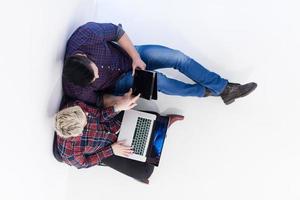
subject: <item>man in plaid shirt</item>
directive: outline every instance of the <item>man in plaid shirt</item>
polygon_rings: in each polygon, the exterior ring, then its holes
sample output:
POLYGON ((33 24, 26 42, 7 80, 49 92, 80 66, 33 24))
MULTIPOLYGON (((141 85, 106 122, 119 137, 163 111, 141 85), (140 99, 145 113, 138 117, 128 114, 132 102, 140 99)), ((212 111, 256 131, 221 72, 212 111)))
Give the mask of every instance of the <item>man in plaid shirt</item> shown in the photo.
POLYGON ((181 52, 170 48, 159 45, 144 45, 134 46, 122 27, 109 23, 101 23, 89 22, 79 27, 71 36, 67 43, 65 55, 65 60, 63 72, 63 89, 65 94, 72 98, 81 100, 87 103, 101 106, 103 91, 117 95, 121 95, 128 91, 133 85, 133 74, 137 68, 151 70, 155 70, 163 68, 173 68, 179 71, 194 81, 194 84, 190 84, 174 79, 168 77, 162 73, 157 72, 157 86, 159 91, 171 95, 203 97, 210 96, 220 96, 225 104, 230 104, 237 98, 246 96, 256 88, 257 84, 252 82, 244 85, 234 83, 230 83, 219 75, 208 70, 199 63, 181 52))

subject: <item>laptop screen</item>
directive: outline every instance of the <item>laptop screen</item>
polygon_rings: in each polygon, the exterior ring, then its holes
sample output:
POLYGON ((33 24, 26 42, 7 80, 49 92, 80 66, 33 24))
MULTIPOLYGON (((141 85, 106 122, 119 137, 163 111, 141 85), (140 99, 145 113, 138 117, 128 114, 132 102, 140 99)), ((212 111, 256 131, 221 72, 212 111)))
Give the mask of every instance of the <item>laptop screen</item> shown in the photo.
POLYGON ((153 132, 151 137, 150 142, 148 149, 147 158, 147 162, 152 164, 158 166, 164 143, 166 135, 168 123, 168 117, 164 117, 160 116, 156 119, 153 129, 153 132))

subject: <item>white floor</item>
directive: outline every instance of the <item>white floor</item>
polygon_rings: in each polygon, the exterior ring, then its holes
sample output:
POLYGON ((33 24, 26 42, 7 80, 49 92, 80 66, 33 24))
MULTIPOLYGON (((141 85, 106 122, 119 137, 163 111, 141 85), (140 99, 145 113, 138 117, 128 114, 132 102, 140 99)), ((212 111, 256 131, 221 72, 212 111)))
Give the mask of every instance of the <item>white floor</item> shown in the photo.
MULTIPOLYGON (((0 8, 1 35, 0 40, 1 99, 0 180, 0 199, 78 200, 87 199, 163 199, 192 199, 215 200, 225 199, 236 200, 300 200, 300 138, 299 117, 300 109, 299 52, 300 48, 299 3, 295 0, 257 0, 247 1, 231 0, 223 1, 219 0, 205 1, 187 0, 183 1, 177 0, 170 1, 154 0, 149 1, 59 0, 43 1, 33 0, 23 1, 2 1, 0 8), (174 97, 159 95, 159 101, 146 107, 165 113, 175 112, 184 114, 186 119, 170 128, 160 167, 156 169, 150 180, 150 185, 141 184, 108 168, 101 167, 79 170, 55 161, 51 153, 53 122, 52 118, 58 106, 61 94, 61 82, 62 61, 66 40, 76 27, 87 21, 122 23, 125 30, 136 44, 163 44, 181 50, 209 68, 234 82, 256 81, 259 86, 253 94, 226 107, 220 99, 211 97, 205 99, 174 97)), ((188 79, 173 72, 166 72, 170 75, 186 81, 188 79)))

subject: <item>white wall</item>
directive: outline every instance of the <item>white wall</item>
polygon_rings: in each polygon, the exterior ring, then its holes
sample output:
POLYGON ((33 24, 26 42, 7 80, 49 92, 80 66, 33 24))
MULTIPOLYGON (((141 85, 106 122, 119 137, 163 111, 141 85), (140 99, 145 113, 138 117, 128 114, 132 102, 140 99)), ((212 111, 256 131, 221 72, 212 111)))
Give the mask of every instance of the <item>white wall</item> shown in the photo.
MULTIPOLYGON (((225 1, 217 0, 206 1, 186 0, 161 1, 157 0, 145 1, 113 1, 55 0, 44 2, 36 0, 26 1, 2 1, 0 8, 1 35, 0 39, 1 99, 1 126, 0 199, 73 199, 139 199, 137 193, 145 199, 177 197, 187 199, 203 199, 207 200, 222 199, 240 200, 267 199, 277 200, 286 199, 293 200, 300 199, 300 141, 298 120, 300 109, 299 59, 296 54, 300 51, 299 3, 295 0, 256 0, 248 1, 229 0, 225 1), (219 98, 210 97, 205 99, 173 97, 161 95, 156 103, 148 106, 163 113, 177 112, 185 115, 186 120, 175 125, 170 129, 160 166, 155 171, 148 186, 139 183, 108 168, 101 167, 79 170, 56 162, 51 154, 52 136, 52 117, 58 106, 61 94, 60 76, 62 69, 62 58, 66 40, 75 28, 86 21, 122 23, 125 30, 136 44, 163 44, 181 50, 212 70, 235 82, 244 83, 255 80, 259 85, 256 91, 248 97, 238 100, 230 106, 225 106, 219 98)), ((187 81, 186 77, 167 71, 169 75, 187 81)))

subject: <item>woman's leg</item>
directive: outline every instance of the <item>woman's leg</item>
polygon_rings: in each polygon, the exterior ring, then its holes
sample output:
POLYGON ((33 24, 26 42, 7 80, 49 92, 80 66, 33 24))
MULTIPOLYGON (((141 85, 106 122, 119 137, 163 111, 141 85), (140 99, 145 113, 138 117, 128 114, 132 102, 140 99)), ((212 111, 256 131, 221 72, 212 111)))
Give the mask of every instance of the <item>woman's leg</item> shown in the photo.
POLYGON ((170 48, 158 45, 143 45, 139 46, 135 46, 140 55, 142 59, 147 65, 147 69, 152 70, 163 68, 173 68, 178 70, 185 75, 197 83, 196 86, 193 84, 187 84, 183 87, 184 82, 177 81, 177 82, 172 79, 169 80, 164 77, 164 81, 170 81, 168 87, 173 86, 166 91, 161 91, 170 94, 174 94, 174 91, 177 91, 178 95, 187 96, 203 96, 206 87, 215 95, 219 95, 223 91, 226 86, 228 82, 226 79, 221 78, 217 73, 211 72, 205 68, 200 64, 191 58, 187 56, 181 52, 170 48), (201 95, 195 95, 195 90, 200 91, 201 95), (190 93, 192 95, 186 95, 190 93))
MULTIPOLYGON (((160 158, 162 148, 154 150, 150 153, 151 156, 147 158, 147 162, 141 162, 114 155, 103 160, 102 163, 120 172, 133 178, 141 181, 146 183, 152 174, 154 170, 154 165, 158 165, 160 158)), ((158 146, 163 145, 163 143, 168 127, 176 121, 183 120, 184 117, 179 115, 175 115, 161 116, 154 112, 148 111, 144 111, 150 113, 157 115, 157 120, 156 131, 151 134, 156 134, 155 141, 152 141, 154 146, 157 148, 158 146)), ((121 118, 124 116, 121 114, 121 118)))
POLYGON ((137 179, 141 181, 145 181, 149 179, 152 174, 154 169, 154 166, 149 164, 145 162, 141 162, 118 156, 113 155, 113 156, 107 158, 102 161, 104 164, 118 171, 135 179, 137 179))

